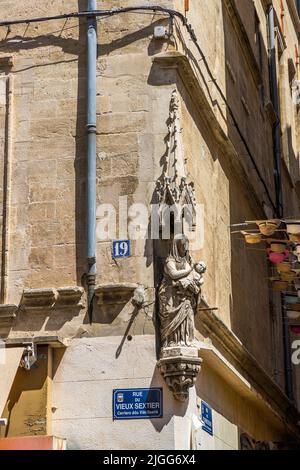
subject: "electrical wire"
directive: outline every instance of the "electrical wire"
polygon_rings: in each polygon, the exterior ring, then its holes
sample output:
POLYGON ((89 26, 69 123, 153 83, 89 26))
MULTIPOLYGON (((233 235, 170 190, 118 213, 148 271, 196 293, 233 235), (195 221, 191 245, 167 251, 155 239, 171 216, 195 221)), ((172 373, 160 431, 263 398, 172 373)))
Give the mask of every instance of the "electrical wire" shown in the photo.
POLYGON ((103 16, 113 16, 117 14, 131 12, 139 10, 142 11, 147 11, 160 12, 170 16, 177 16, 183 21, 187 22, 187 21, 183 14, 175 10, 159 6, 154 5, 152 6, 140 6, 113 8, 109 10, 95 10, 92 12, 90 11, 74 12, 51 16, 30 18, 24 19, 8 20, 0 21, 0 26, 9 26, 23 24, 27 24, 41 22, 72 18, 81 18, 103 16))
MULTIPOLYGON (((25 31, 22 36, 25 39, 21 39, 21 37, 17 40, 12 40, 7 36, 4 41, 4 39, 0 41, 1 42, 7 42, 7 44, 2 44, 0 45, 0 49, 4 49, 9 47, 9 49, 13 49, 14 47, 16 48, 22 44, 27 44, 31 42, 33 42, 41 38, 41 35, 33 36, 35 37, 30 37, 30 39, 26 39, 25 34, 27 31, 28 27, 30 23, 27 23, 27 26, 25 31)), ((61 36, 61 33, 67 31, 77 29, 79 29, 79 24, 76 24, 76 25, 65 27, 43 34, 43 38, 48 37, 52 37, 58 34, 61 36)), ((108 17, 104 16, 103 17, 97 18, 97 22, 103 21, 108 17)))
POLYGON ((210 78, 210 80, 214 85, 220 96, 224 102, 227 108, 234 125, 249 156, 256 173, 261 183, 275 213, 276 215, 278 213, 278 209, 274 203, 266 183, 258 167, 258 166, 245 137, 239 126, 232 109, 227 99, 212 72, 205 56, 198 42, 198 39, 191 24, 189 24, 187 18, 181 13, 179 11, 156 5, 146 6, 118 7, 108 10, 95 10, 92 12, 88 11, 68 13, 59 15, 26 19, 0 21, 0 26, 8 26, 41 22, 72 18, 103 17, 110 17, 119 14, 142 11, 145 12, 157 12, 168 15, 171 18, 179 18, 181 22, 186 29, 200 56, 210 78))

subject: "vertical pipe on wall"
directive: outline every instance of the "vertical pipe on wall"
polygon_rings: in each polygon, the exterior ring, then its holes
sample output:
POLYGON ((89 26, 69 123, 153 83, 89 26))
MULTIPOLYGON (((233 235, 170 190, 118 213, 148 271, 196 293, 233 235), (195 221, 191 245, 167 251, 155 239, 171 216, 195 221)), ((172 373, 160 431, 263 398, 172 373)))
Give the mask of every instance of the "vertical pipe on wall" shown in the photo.
POLYGON ((275 185, 277 217, 281 218, 283 215, 283 202, 282 193, 281 170, 281 141, 280 118, 279 98, 277 81, 276 58, 275 33, 275 26, 274 9, 273 5, 270 5, 267 13, 269 38, 269 59, 270 81, 270 86, 271 98, 276 115, 276 122, 273 127, 274 162, 274 173, 275 185))
POLYGON ((10 220, 11 198, 12 167, 13 149, 13 96, 14 78, 12 74, 8 74, 6 82, 6 93, 7 97, 6 104, 6 143, 4 169, 4 179, 3 224, 2 269, 1 292, 1 303, 4 304, 8 303, 8 288, 9 266, 9 256, 10 220))
MULTIPOLYGON (((87 296, 88 310, 91 321, 93 299, 96 280, 96 77, 97 55, 97 23, 95 15, 91 14, 87 19, 87 124, 86 128, 87 132, 87 209, 86 213, 87 229, 87 244, 86 248, 87 256, 87 296)), ((87 10, 91 12, 97 9, 97 4, 96 0, 88 0, 87 10)))

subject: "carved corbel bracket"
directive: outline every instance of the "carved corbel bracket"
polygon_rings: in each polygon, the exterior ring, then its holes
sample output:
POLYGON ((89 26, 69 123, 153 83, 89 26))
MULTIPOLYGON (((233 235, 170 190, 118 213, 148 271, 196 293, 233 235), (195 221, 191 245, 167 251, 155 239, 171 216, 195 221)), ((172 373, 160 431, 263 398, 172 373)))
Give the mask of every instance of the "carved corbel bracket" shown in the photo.
POLYGON ((18 306, 14 304, 3 304, 5 305, 0 305, 0 326, 4 326, 11 325, 16 317, 16 313, 18 308, 18 306))
POLYGON ((138 286, 138 284, 130 283, 118 283, 114 284, 108 284, 100 285, 96 286, 95 291, 95 297, 96 295, 98 305, 109 304, 114 304, 112 305, 121 304, 126 304, 133 296, 134 291, 138 286))
POLYGON ((56 307, 75 307, 73 306, 83 307, 83 306, 82 302, 81 302, 84 290, 82 287, 74 286, 76 287, 68 287, 58 288, 57 291, 58 294, 56 303, 56 307))
POLYGON ((54 288, 42 288, 40 289, 24 289, 22 299, 22 306, 25 308, 38 309, 42 308, 51 307, 55 302, 57 294, 54 288))
POLYGON ((82 287, 75 286, 73 287, 52 288, 30 289, 24 289, 20 305, 22 309, 34 311, 43 311, 46 309, 53 310, 58 309, 79 308, 83 308, 83 305, 81 301, 84 291, 82 287))
POLYGON ((189 389, 194 386, 199 372, 200 372, 201 368, 202 359, 198 357, 198 349, 186 347, 174 347, 172 348, 164 348, 161 353, 161 358, 158 363, 160 371, 165 380, 168 387, 178 401, 185 402, 189 396, 189 389))

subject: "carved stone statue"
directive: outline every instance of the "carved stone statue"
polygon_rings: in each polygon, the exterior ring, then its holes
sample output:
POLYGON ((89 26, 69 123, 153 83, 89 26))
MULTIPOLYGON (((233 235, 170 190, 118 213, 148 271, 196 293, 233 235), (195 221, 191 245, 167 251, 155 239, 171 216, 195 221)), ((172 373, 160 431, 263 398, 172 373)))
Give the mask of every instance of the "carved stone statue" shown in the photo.
MULTIPOLYGON (((195 383, 201 368, 202 360, 199 356, 199 349, 194 336, 195 332, 194 319, 203 280, 202 276, 206 269, 204 262, 197 263, 193 262, 189 253, 189 242, 187 236, 182 235, 175 235, 171 243, 169 254, 164 265, 164 275, 159 291, 159 311, 161 342, 160 358, 157 364, 167 385, 177 400, 184 401, 188 399, 190 389, 195 383)), ((163 162, 163 173, 157 181, 155 193, 159 208, 159 217, 161 230, 170 224, 168 215, 170 207, 177 207, 179 214, 183 214, 182 209, 187 209, 189 225, 196 229, 196 206, 195 187, 190 178, 184 153, 183 136, 181 122, 180 102, 178 94, 175 89, 171 96, 168 124, 167 147, 163 162)), ((180 217, 175 220, 180 224, 175 226, 174 219, 174 232, 184 232, 183 221, 180 217)))
POLYGON ((196 309, 198 297, 200 293, 203 282, 202 274, 206 271, 206 265, 202 262, 194 264, 189 253, 189 240, 183 235, 179 235, 174 237, 169 255, 165 263, 164 272, 164 277, 159 292, 159 312, 161 327, 161 335, 162 347, 185 346, 193 346, 194 338, 194 317, 196 309))

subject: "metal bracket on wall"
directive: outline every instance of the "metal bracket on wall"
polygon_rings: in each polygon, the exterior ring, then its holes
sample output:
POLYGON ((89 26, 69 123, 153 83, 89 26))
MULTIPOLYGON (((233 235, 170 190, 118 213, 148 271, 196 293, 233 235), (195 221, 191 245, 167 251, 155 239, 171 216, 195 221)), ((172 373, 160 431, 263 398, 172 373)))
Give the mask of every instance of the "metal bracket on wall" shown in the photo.
POLYGON ((32 366, 37 360, 37 348, 36 344, 32 343, 28 343, 30 344, 24 345, 25 349, 21 362, 21 367, 23 367, 26 371, 30 371, 32 366))

